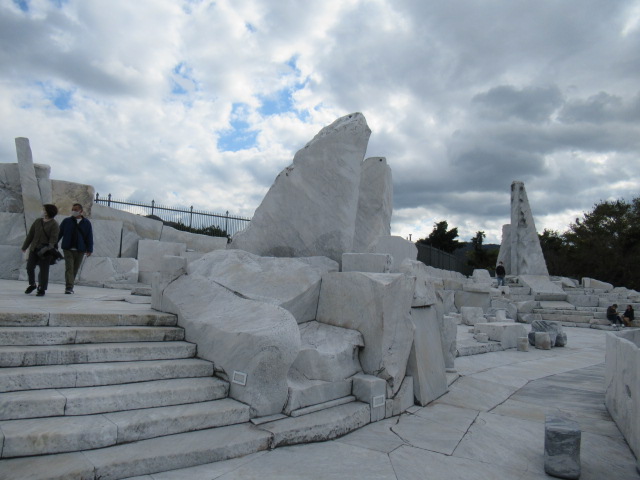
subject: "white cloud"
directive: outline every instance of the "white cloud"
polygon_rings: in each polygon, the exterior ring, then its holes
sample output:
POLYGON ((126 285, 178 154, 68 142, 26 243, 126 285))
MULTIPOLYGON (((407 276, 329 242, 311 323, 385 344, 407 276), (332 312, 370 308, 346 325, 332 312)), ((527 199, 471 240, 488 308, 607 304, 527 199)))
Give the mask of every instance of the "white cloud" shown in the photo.
POLYGON ((52 165, 52 177, 92 184, 99 193, 251 215, 279 171, 290 163, 295 152, 335 118, 358 110, 364 113, 372 130, 367 156, 386 156, 394 174, 394 233, 419 239, 429 234, 436 221, 447 220, 466 241, 480 229, 487 233, 486 243, 499 243, 502 224, 509 221, 510 181, 524 180, 538 228, 565 230, 578 214, 603 199, 637 196, 640 189, 640 106, 637 1, 602 2, 589 0, 543 3, 526 0, 494 3, 409 0, 328 0, 324 2, 247 0, 68 1, 30 0, 25 12, 12 0, 0 0, 0 161, 15 162, 14 136, 29 136, 36 161, 52 165))

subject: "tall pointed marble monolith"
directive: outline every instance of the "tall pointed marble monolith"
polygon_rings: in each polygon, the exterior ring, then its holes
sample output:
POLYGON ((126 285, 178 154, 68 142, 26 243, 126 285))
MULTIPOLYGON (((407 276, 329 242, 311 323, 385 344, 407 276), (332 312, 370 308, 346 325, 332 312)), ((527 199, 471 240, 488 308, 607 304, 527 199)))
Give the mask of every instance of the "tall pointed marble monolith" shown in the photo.
POLYGON ((362 113, 354 113, 340 118, 320 131, 307 145, 296 153, 292 164, 280 173, 256 211, 248 228, 234 236, 229 248, 241 249, 262 256, 293 257, 326 256, 340 263, 343 252, 352 252, 358 204, 362 164, 371 132, 362 113))
POLYGON ((513 275, 548 275, 548 271, 539 240, 523 181, 513 181, 511 187, 511 226, 509 238, 509 251, 508 255, 510 259, 509 266, 507 273, 513 275))
POLYGON ((32 153, 28 138, 20 137, 16 137, 15 141, 22 196, 25 221, 25 228, 28 230, 33 222, 41 215, 43 203, 48 203, 42 201, 41 195, 35 168, 33 162, 32 153))

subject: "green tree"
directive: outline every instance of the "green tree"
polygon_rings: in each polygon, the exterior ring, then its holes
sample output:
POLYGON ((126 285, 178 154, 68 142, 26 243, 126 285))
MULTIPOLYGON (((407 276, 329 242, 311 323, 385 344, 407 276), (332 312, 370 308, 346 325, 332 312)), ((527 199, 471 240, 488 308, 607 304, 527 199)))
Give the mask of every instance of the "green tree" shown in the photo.
POLYGON ((462 245, 462 243, 455 239, 458 237, 458 231, 457 227, 448 230, 448 221, 441 221, 434 224, 434 228, 427 238, 420 239, 415 243, 421 243, 449 253, 452 253, 462 245))
POLYGON ((547 266, 550 275, 567 276, 570 269, 568 262, 568 249, 563 235, 554 230, 545 229, 542 234, 538 235, 541 247, 547 266))
POLYGON ((640 196, 629 202, 623 200, 603 201, 595 205, 592 211, 584 214, 582 218, 575 221, 563 236, 567 255, 566 276, 590 277, 609 282, 615 285, 636 289, 640 289, 640 196))
POLYGON ((493 271, 495 268, 499 251, 498 249, 493 249, 489 250, 484 247, 483 244, 486 235, 484 231, 478 231, 474 237, 470 241, 472 249, 466 252, 467 260, 468 265, 474 268, 481 269, 485 269, 493 271))

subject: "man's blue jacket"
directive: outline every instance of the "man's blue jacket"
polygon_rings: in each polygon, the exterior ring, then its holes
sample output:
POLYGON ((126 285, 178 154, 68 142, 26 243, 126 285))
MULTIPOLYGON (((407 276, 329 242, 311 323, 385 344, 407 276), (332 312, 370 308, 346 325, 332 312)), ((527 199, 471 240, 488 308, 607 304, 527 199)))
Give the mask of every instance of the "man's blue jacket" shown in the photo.
POLYGON ((84 252, 93 253, 93 239, 92 226, 90 221, 83 217, 79 223, 74 217, 67 217, 61 222, 59 231, 58 242, 62 239, 61 249, 68 250, 75 248, 80 252, 84 252))

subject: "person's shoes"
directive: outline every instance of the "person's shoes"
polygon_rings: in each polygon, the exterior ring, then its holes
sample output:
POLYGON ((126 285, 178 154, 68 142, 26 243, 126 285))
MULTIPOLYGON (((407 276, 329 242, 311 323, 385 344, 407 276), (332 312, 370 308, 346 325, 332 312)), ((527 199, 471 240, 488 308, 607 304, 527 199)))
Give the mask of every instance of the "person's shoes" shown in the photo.
POLYGON ((73 288, 66 288, 64 293, 67 294, 73 294, 74 292, 73 288))
POLYGON ((36 296, 44 296, 45 294, 45 290, 43 289, 38 288, 36 296))
POLYGON ((29 285, 25 291, 25 294, 29 294, 33 292, 37 287, 34 283, 33 285, 29 285))

